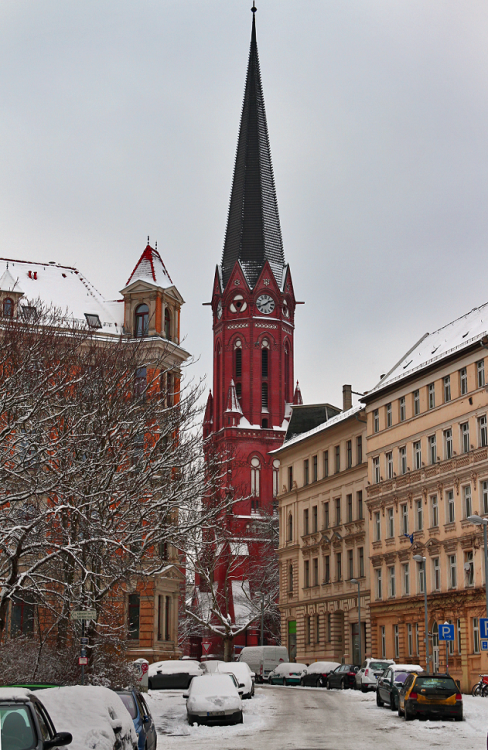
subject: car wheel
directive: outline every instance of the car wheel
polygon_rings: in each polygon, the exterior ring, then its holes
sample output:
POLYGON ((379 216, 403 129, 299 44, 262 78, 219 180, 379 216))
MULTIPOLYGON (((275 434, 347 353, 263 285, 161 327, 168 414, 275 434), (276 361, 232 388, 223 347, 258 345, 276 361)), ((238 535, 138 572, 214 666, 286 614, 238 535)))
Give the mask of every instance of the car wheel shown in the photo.
POLYGON ((376 691, 376 703, 378 707, 383 707, 384 705, 384 701, 380 698, 379 691, 376 691))
POLYGON ((455 721, 463 721, 464 719, 462 712, 460 715, 455 717, 455 721))
POLYGON ((195 716, 190 714, 188 714, 188 722, 190 726, 192 726, 196 723, 198 726, 198 721, 197 721, 195 716))
POLYGON ((345 684, 344 680, 342 680, 340 685, 340 689, 343 690, 345 689, 345 684))
POLYGON ((414 715, 410 712, 406 706, 405 707, 404 716, 406 721, 410 721, 414 719, 414 715))
POLYGON ((366 693, 368 692, 368 688, 361 684, 361 687, 360 688, 362 693, 366 693))
POLYGON ((331 691, 332 687, 329 680, 327 680, 327 684, 326 686, 329 691, 330 689, 331 691))

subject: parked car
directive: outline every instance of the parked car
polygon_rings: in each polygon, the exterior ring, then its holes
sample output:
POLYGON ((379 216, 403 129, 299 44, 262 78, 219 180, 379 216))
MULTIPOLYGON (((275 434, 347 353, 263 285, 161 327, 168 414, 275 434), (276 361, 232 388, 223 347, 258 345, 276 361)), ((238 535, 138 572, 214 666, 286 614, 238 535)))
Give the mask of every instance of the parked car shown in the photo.
POLYGON ((195 676, 190 685, 188 692, 183 696, 187 701, 186 706, 189 725, 198 724, 234 724, 243 723, 242 701, 241 699, 242 689, 236 689, 234 675, 214 673, 209 675, 195 676))
POLYGON ((448 674, 442 674, 428 675, 422 672, 409 674, 399 693, 398 715, 403 717, 408 721, 420 716, 453 718, 457 721, 463 721, 463 708, 462 697, 459 688, 452 677, 448 674))
POLYGON ((133 721, 135 730, 138 737, 138 750, 156 750, 157 744, 157 735, 154 723, 149 709, 143 695, 137 690, 117 690, 116 693, 121 699, 124 705, 128 711, 133 721))
POLYGON ((254 681, 252 675, 253 675, 247 663, 243 662, 228 662, 230 663, 221 662, 217 670, 218 673, 226 674, 233 674, 236 678, 240 687, 243 689, 242 698, 245 699, 251 699, 254 695, 254 681))
POLYGON ((385 672, 391 664, 395 664, 393 660, 383 659, 375 659, 369 658, 365 660, 356 674, 355 683, 356 689, 360 689, 364 693, 370 690, 376 690, 377 678, 385 672))
POLYGON ((315 662, 307 667, 300 680, 300 684, 303 686, 322 687, 326 687, 328 674, 341 665, 336 662, 315 662))
POLYGON ((240 653, 238 661, 247 663, 256 676, 256 682, 261 683, 268 680, 270 672, 276 668, 281 663, 289 663, 289 656, 286 647, 278 646, 256 646, 252 647, 244 647, 240 653))
POLYGON ((118 750, 138 750, 138 740, 131 717, 118 695, 112 689, 96 686, 72 686, 52 688, 37 691, 35 695, 43 702, 57 726, 65 728, 68 722, 73 738, 70 750, 86 750, 90 748, 97 750, 108 748, 118 750))
POLYGON ((356 674, 359 668, 358 666, 351 664, 344 664, 346 665, 341 665, 329 673, 327 679, 327 688, 330 689, 337 688, 341 689, 354 688, 356 674))
POLYGON ((29 690, 24 688, 5 688, 0 688, 0 703, 1 733, 0 747, 6 750, 14 750, 26 748, 30 750, 44 750, 44 748, 61 748, 70 745, 72 741, 72 735, 67 732, 57 732, 52 719, 48 711, 41 700, 29 690))
POLYGON ((148 685, 149 689, 187 689, 194 676, 201 676, 203 671, 199 662, 191 660, 168 660, 152 663, 148 669, 148 685))
POLYGON ((289 685, 300 684, 300 680, 307 667, 305 664, 299 663, 281 663, 272 671, 271 671, 268 677, 268 683, 275 685, 289 685))
POLYGON ((397 710, 399 692, 411 672, 423 672, 421 665, 406 664, 400 665, 394 664, 389 667, 384 674, 378 677, 376 692, 376 703, 380 708, 386 703, 392 711, 397 710))
POLYGON ((200 667, 205 674, 212 674, 218 670, 219 665, 226 663, 222 660, 218 660, 208 660, 200 663, 200 667))

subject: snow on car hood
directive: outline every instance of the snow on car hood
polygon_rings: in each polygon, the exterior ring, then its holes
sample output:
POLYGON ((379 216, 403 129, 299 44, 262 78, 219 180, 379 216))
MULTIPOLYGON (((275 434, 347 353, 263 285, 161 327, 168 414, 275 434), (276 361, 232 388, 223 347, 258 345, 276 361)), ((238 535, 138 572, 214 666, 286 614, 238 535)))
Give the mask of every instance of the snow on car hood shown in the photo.
POLYGON ((195 661, 183 660, 167 660, 153 663, 154 664, 149 665, 148 672, 149 677, 155 676, 159 671, 163 674, 169 674, 182 673, 194 675, 202 675, 202 670, 199 663, 195 661))
POLYGON ((190 696, 187 701, 187 708, 190 713, 211 712, 226 710, 238 711, 241 707, 241 700, 239 696, 227 695, 217 695, 213 696, 209 695, 198 695, 194 697, 190 696))
POLYGON ((36 695, 46 707, 54 723, 57 732, 69 732, 74 736, 69 750, 113 750, 115 739, 114 729, 121 725, 122 729, 119 735, 121 742, 121 750, 131 750, 138 741, 130 715, 119 696, 113 691, 105 687, 85 686, 52 688, 36 691, 36 695))

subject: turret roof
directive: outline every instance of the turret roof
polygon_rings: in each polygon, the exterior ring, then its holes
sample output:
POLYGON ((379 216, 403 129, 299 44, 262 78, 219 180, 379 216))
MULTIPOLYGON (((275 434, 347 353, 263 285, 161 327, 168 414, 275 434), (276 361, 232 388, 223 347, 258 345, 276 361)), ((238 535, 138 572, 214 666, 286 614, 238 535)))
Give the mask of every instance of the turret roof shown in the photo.
POLYGON ((157 249, 153 248, 148 244, 145 249, 135 267, 128 281, 126 286, 137 280, 141 280, 165 288, 173 283, 157 249))

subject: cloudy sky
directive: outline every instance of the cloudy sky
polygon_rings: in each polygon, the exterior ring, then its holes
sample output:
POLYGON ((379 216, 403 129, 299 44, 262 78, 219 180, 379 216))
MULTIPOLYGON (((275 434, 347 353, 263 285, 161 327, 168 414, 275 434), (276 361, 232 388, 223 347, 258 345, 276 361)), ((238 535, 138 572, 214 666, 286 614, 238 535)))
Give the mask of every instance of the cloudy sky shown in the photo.
MULTIPOLYGON (((488 237, 488 5, 480 0, 258 0, 257 35, 286 258, 291 266, 297 297, 307 303, 297 309, 295 370, 306 402, 341 402, 341 385, 348 381, 356 391, 368 390, 425 331, 434 329, 488 300, 485 278, 488 237)), ((200 305, 210 299, 214 270, 222 251, 251 29, 250 0, 1 0, 0 7, 0 256, 76 265, 108 299, 118 296, 150 234, 185 300, 182 319, 186 347, 198 358, 193 374, 211 373, 211 309, 200 305)))

